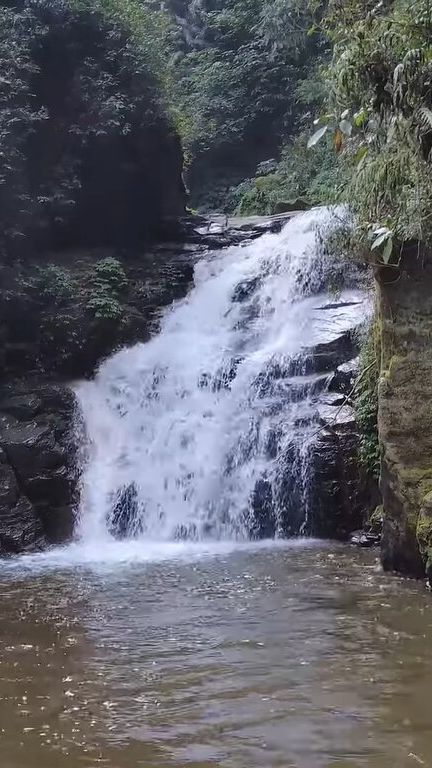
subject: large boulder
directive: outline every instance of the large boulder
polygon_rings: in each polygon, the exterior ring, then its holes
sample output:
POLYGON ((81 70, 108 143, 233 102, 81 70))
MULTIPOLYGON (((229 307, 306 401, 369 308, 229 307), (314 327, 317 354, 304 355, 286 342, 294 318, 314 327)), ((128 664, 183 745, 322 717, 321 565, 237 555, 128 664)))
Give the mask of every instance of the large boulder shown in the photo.
POLYGON ((377 272, 378 302, 380 326, 381 356, 378 426, 382 452, 381 477, 380 481, 384 511, 382 558, 384 568, 419 577, 431 568, 432 560, 432 513, 430 501, 432 489, 432 361, 431 349, 432 329, 431 299, 432 279, 432 261, 429 257, 418 258, 417 250, 404 253, 399 269, 382 269, 377 272))
POLYGON ((313 300, 313 320, 303 334, 305 346, 301 354, 285 363, 277 362, 268 370, 260 383, 262 393, 278 391, 286 398, 287 420, 293 419, 284 440, 274 435, 272 453, 277 469, 272 487, 267 478, 262 478, 256 485, 252 499, 252 532, 254 536, 266 536, 277 531, 285 536, 306 535, 328 538, 348 539, 351 533, 362 526, 369 512, 379 501, 377 485, 362 469, 359 456, 360 440, 352 398, 353 388, 358 374, 360 330, 370 312, 368 295, 357 291, 353 293, 345 291, 336 299, 321 295, 313 300))
POLYGON ((17 387, 3 387, 0 397, 0 552, 7 553, 36 550, 50 543, 58 543, 71 537, 73 531, 77 478, 74 431, 74 395, 67 387, 34 384, 32 391, 16 393, 17 387))
POLYGON ((374 486, 362 471, 359 459, 359 437, 353 409, 350 405, 331 404, 319 408, 321 429, 311 450, 311 506, 313 510, 310 526, 311 533, 317 537, 346 539, 355 530, 363 525, 368 511, 373 503, 374 493, 374 486))
POLYGON ((8 554, 41 549, 46 543, 42 523, 28 498, 22 493, 14 470, 4 450, 0 448, 0 555, 8 554))

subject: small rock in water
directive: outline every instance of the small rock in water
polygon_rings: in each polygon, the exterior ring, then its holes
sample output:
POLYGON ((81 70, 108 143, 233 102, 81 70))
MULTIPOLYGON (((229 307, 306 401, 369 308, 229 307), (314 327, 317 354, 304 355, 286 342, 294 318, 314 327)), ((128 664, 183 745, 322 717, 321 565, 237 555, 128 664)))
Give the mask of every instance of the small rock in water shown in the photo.
POLYGON ((368 548, 372 547, 379 546, 381 537, 377 534, 369 533, 361 530, 352 533, 350 539, 350 543, 356 546, 364 548, 368 548))

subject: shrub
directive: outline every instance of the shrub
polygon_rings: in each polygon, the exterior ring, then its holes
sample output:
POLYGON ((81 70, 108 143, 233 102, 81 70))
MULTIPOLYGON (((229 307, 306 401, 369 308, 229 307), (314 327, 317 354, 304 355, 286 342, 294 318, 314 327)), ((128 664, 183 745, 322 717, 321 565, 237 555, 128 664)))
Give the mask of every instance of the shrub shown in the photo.
MULTIPOLYGON (((311 205, 331 204, 343 199, 343 185, 346 178, 346 171, 344 166, 335 155, 329 142, 324 143, 313 151, 307 149, 307 136, 304 133, 284 147, 281 158, 275 168, 273 160, 270 166, 273 171, 264 175, 259 175, 231 189, 227 202, 240 215, 263 214, 271 214, 276 211, 278 203, 283 202, 295 203, 296 200, 303 200, 311 205)), ((260 164, 260 170, 264 164, 260 164)))
POLYGON ((87 308, 93 315, 96 320, 119 322, 123 316, 123 308, 118 299, 111 295, 102 293, 97 293, 87 302, 87 308))
POLYGON ((65 269, 63 269, 56 265, 51 264, 46 267, 42 267, 38 269, 37 286, 40 292, 42 299, 48 303, 52 303, 56 305, 61 305, 66 303, 73 297, 76 287, 69 272, 65 269))
POLYGON ((95 277, 94 283, 104 289, 111 289, 121 291, 125 289, 127 285, 127 278, 122 264, 116 259, 112 257, 108 257, 97 262, 94 269, 95 277))
POLYGON ((97 262, 93 270, 93 274, 89 276, 92 286, 90 297, 87 303, 87 309, 93 316, 98 321, 117 323, 123 318, 124 308, 120 300, 121 294, 127 289, 127 278, 122 264, 116 259, 112 257, 108 257, 97 262))

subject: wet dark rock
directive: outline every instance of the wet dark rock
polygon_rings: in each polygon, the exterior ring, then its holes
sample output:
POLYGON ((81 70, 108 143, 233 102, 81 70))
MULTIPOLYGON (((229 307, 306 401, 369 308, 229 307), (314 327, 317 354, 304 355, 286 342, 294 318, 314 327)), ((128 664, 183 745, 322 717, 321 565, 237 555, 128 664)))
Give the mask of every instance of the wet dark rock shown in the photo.
POLYGON ((329 383, 329 391, 334 392, 338 392, 347 395, 352 392, 357 374, 358 374, 359 362, 358 356, 348 362, 338 366, 329 383))
POLYGON ((235 289, 232 298, 232 302, 242 302, 251 297, 260 283, 260 277, 253 277, 238 284, 235 289))
POLYGON ((353 331, 349 329, 330 341, 316 344, 311 352, 307 357, 305 361, 305 373, 331 371, 337 368, 343 362, 355 356, 358 346, 358 342, 353 331))
POLYGON ((250 534, 251 538, 258 539, 271 538, 275 535, 276 529, 276 522, 274 508, 272 487, 270 482, 264 478, 256 482, 251 501, 251 505, 252 519, 250 527, 250 534))
POLYGON ((279 457, 277 474, 275 479, 273 496, 277 513, 277 528, 278 534, 288 538, 310 532, 305 525, 305 516, 307 512, 304 505, 308 495, 308 488, 304 485, 303 468, 303 460, 300 434, 293 433, 291 442, 285 446, 279 457))
POLYGON ((359 333, 369 312, 369 304, 368 299, 356 290, 352 295, 356 300, 343 300, 317 305, 314 312, 314 320, 303 353, 292 359, 289 364, 290 371, 292 376, 329 373, 329 389, 345 392, 346 382, 351 381, 355 374, 355 360, 358 356, 359 344, 359 333))
POLYGON ((49 531, 49 545, 60 545, 72 540, 74 533, 76 518, 76 504, 67 504, 63 505, 59 504, 56 508, 42 508, 39 512, 45 530, 49 531))
POLYGON ((275 206, 275 210, 277 214, 288 212, 292 212, 305 211, 311 209, 311 203, 301 198, 297 198, 289 201, 280 201, 276 202, 275 206))
POLYGON ((317 411, 320 424, 328 430, 336 430, 340 433, 343 432, 352 432, 356 430, 356 420, 353 408, 349 405, 344 404, 344 400, 340 404, 340 398, 337 396, 333 402, 322 402, 317 405, 317 411))
POLYGON ((40 412, 42 404, 40 399, 30 392, 28 395, 20 395, 12 396, 1 401, 0 404, 0 413, 9 414, 14 417, 21 420, 30 419, 34 417, 40 412))
MULTIPOLYGON (((309 486, 307 490, 309 509, 305 532, 318 537, 347 539, 352 531, 358 529, 363 525, 367 511, 377 503, 378 491, 375 483, 364 476, 359 463, 359 439, 354 410, 348 396, 351 391, 357 370, 357 359, 359 340, 358 331, 367 310, 367 301, 350 301, 328 302, 316 308, 319 316, 315 338, 317 343, 304 351, 303 357, 290 362, 290 373, 302 392, 302 382, 312 383, 309 395, 313 400, 315 407, 315 416, 308 418, 300 413, 296 425, 307 434, 312 430, 313 435, 308 457, 309 486)), ((292 508, 292 499, 287 499, 286 506, 292 508)), ((296 503, 302 506, 304 500, 298 499, 296 503)))
POLYGON ((19 495, 19 490, 15 474, 7 459, 7 457, 3 449, 0 448, 0 471, 1 475, 0 490, 0 507, 10 507, 14 505, 18 499, 19 495))
POLYGON ((276 459, 279 452, 280 442, 283 435, 283 430, 280 428, 272 427, 267 434, 266 441, 265 454, 268 459, 276 459))
POLYGON ((350 539, 350 543, 356 546, 363 548, 367 548, 378 547, 381 541, 381 536, 379 535, 364 531, 365 530, 359 530, 352 533, 350 539))
POLYGON ((272 481, 262 480, 256 486, 252 503, 257 536, 270 535, 274 529, 284 536, 309 535, 347 540, 351 532, 363 525, 367 512, 377 503, 378 491, 375 483, 364 476, 359 463, 359 436, 352 402, 348 396, 352 389, 358 366, 359 331, 368 308, 368 301, 355 291, 355 300, 345 299, 323 302, 316 307, 316 324, 311 330, 309 343, 298 357, 293 359, 278 358, 255 379, 254 388, 257 397, 275 401, 271 417, 296 404, 293 421, 294 430, 290 444, 284 447, 277 429, 270 428, 267 441, 268 455, 275 460, 276 476, 272 481))
POLYGON ((253 239, 267 233, 279 233, 283 227, 292 217, 295 212, 291 211, 268 216, 254 216, 243 218, 234 217, 227 220, 227 228, 228 234, 242 233, 244 238, 245 232, 253 239))
POLYGON ((19 422, 4 415, 0 420, 0 440, 2 447, 24 486, 39 473, 60 467, 65 457, 64 451, 56 442, 53 433, 48 424, 39 425, 34 422, 19 422))
POLYGON ((313 536, 347 539, 351 531, 362 525, 369 500, 367 484, 360 471, 358 457, 359 440, 355 430, 341 430, 333 425, 331 430, 324 430, 319 434, 311 452, 312 498, 311 506, 313 513, 310 523, 310 531, 313 536))
POLYGON ((76 447, 74 443, 74 395, 67 387, 33 384, 31 393, 26 391, 23 384, 4 386, 0 393, 0 401, 5 407, 6 411, 0 411, 0 554, 39 550, 48 544, 61 542, 72 536, 78 477, 75 458, 76 447), (11 394, 15 389, 16 395, 11 394))
POLYGON ((46 544, 42 523, 28 498, 21 492, 17 478, 4 450, 0 448, 0 555, 13 554, 20 552, 39 550, 46 544))
POLYGON ((244 243, 255 239, 266 233, 278 233, 292 216, 293 212, 286 212, 281 214, 266 216, 234 217, 229 217, 223 214, 210 215, 206 217, 192 216, 181 219, 181 226, 189 242, 195 242, 207 245, 210 248, 217 248, 244 243))
POLYGON ((237 374, 238 367, 241 362, 241 357, 235 357, 230 360, 224 369, 219 370, 213 378, 209 379, 209 382, 213 391, 219 391, 222 389, 229 389, 237 374))
POLYGON ((321 395, 317 404, 317 415, 318 431, 310 449, 311 493, 309 528, 313 535, 328 538, 348 539, 351 531, 362 528, 368 511, 378 502, 379 494, 376 482, 365 475, 359 460, 360 439, 357 428, 354 410, 342 394, 327 391, 321 395))

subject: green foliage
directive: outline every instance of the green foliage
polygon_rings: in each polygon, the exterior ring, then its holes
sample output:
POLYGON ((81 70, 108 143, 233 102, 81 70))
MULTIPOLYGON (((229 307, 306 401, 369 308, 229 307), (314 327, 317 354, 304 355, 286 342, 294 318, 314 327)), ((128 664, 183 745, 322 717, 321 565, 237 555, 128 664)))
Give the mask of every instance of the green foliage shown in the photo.
MULTIPOLYGON (((324 24, 326 31, 334 46, 333 60, 328 72, 328 96, 326 110, 332 114, 330 123, 336 141, 351 166, 351 181, 347 194, 358 216, 361 236, 365 244, 374 244, 384 229, 388 233, 375 248, 375 260, 386 263, 399 261, 400 246, 405 241, 418 241, 430 246, 432 242, 432 171, 431 160, 432 138, 432 5, 429 0, 398 0, 388 3, 363 2, 352 0, 342 5, 335 0, 330 0, 324 24), (349 126, 349 131, 343 132, 341 120, 349 126)), ((324 115, 324 124, 330 124, 324 115)))
POLYGON ((97 321, 114 323, 118 323, 123 319, 124 308, 121 302, 121 294, 127 289, 127 278, 123 267, 119 261, 112 257, 108 257, 97 262, 90 278, 92 286, 90 297, 87 303, 87 309, 97 321))
POLYGON ((122 264, 116 259, 112 257, 108 257, 97 262, 94 268, 95 277, 94 281, 94 285, 103 290, 115 290, 119 292, 123 291, 127 286, 127 278, 122 264))
POLYGON ((95 292, 95 295, 88 301, 87 308, 92 314, 95 319, 100 321, 119 322, 123 316, 123 307, 116 297, 106 292, 95 292))
MULTIPOLYGON (((193 171, 197 166, 233 167, 233 169, 250 168, 276 151, 293 130, 297 118, 296 89, 301 79, 310 73, 309 57, 318 47, 316 36, 308 34, 311 18, 306 3, 295 0, 271 2, 267 0, 226 0, 222 3, 211 0, 206 3, 184 2, 181 8, 171 0, 177 18, 184 17, 173 44, 176 53, 172 56, 173 75, 176 85, 175 102, 181 116, 187 160, 193 171)), ((208 184, 208 172, 204 180, 208 184)))
POLYGON ((366 471, 374 478, 378 478, 380 470, 380 455, 377 420, 378 412, 378 387, 379 367, 376 338, 376 326, 374 322, 369 328, 363 340, 361 349, 359 373, 356 384, 355 395, 355 404, 356 418, 360 433, 360 460, 366 471))
POLYGON ((161 6, 151 0, 68 0, 70 7, 77 10, 81 14, 90 14, 98 17, 115 30, 120 30, 125 34, 129 44, 137 46, 140 56, 145 61, 148 71, 165 85, 167 85, 170 77, 167 59, 169 52, 169 40, 170 20, 168 14, 161 10, 161 6))
POLYGON ((39 123, 47 118, 46 111, 32 104, 31 89, 31 82, 36 70, 36 65, 31 55, 29 29, 32 25, 31 13, 25 11, 18 13, 9 8, 1 7, 0 12, 0 62, 2 74, 0 84, 0 249, 4 249, 6 241, 20 239, 23 235, 24 227, 31 218, 37 205, 36 200, 30 198, 26 184, 24 150, 29 137, 39 123))
POLYGON ((258 176, 240 185, 231 191, 227 203, 227 207, 232 207, 238 215, 271 214, 277 212, 279 205, 285 202, 295 204, 297 200, 311 205, 336 203, 343 198, 344 168, 335 156, 330 143, 323 143, 314 151, 308 151, 306 147, 306 135, 302 134, 291 143, 284 147, 280 161, 276 164, 276 171, 263 177, 258 176))
POLYGON ((49 231, 60 231, 69 224, 83 185, 83 160, 97 144, 122 139, 130 134, 144 137, 146 131, 169 130, 169 120, 164 100, 168 77, 166 38, 167 17, 152 8, 151 3, 138 0, 16 0, 0 7, 0 218, 0 250, 11 254, 22 251, 31 238, 40 239, 49 231))
POLYGON ((53 264, 50 264, 46 267, 42 267, 38 269, 37 287, 44 302, 60 306, 68 302, 73 297, 76 287, 69 271, 53 264))

